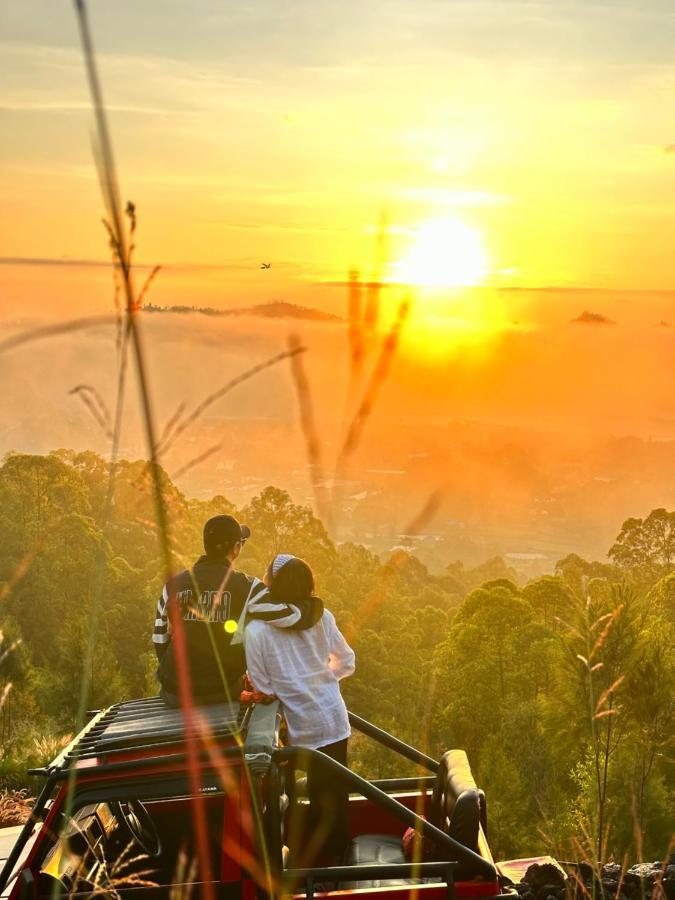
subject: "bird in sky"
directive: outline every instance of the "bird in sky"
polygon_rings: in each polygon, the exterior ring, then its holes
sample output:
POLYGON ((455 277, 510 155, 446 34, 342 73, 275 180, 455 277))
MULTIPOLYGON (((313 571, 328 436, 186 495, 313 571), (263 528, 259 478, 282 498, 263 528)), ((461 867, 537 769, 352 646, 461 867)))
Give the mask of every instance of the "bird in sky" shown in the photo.
POLYGON ((271 268, 271 263, 267 262, 263 262, 260 267, 262 270, 266 270, 271 268))

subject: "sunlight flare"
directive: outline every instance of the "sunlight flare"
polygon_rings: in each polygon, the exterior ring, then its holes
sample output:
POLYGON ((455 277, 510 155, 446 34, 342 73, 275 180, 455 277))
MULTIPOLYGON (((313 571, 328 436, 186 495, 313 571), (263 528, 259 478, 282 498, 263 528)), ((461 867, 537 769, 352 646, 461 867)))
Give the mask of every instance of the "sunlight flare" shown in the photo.
POLYGON ((406 255, 392 267, 395 279, 406 284, 430 287, 450 287, 473 286, 483 282, 488 272, 488 257, 479 231, 456 218, 441 218, 427 221, 419 226, 414 243, 406 255))

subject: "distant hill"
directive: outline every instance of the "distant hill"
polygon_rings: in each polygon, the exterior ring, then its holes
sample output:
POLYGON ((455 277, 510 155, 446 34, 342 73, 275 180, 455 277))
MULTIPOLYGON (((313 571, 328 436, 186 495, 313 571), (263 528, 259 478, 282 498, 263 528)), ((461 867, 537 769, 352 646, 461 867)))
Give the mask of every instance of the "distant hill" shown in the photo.
POLYGON ((585 310, 577 317, 570 320, 570 324, 597 325, 613 325, 617 323, 605 315, 587 310, 585 310))
POLYGON ((249 315, 270 318, 302 319, 306 320, 332 322, 339 322, 343 321, 340 317, 329 313, 284 301, 271 301, 271 302, 240 308, 219 309, 211 307, 201 307, 177 305, 169 306, 159 306, 152 304, 143 305, 143 311, 154 313, 197 313, 213 316, 242 316, 249 315))

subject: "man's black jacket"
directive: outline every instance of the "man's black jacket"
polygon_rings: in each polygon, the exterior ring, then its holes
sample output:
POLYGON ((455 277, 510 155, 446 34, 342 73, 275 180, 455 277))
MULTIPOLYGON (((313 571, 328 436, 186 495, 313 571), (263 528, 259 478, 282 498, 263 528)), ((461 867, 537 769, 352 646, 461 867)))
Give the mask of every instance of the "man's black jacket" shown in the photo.
POLYGON ((244 623, 243 611, 248 600, 265 588, 259 580, 232 569, 229 562, 201 556, 191 569, 178 574, 165 585, 158 604, 153 639, 159 660, 158 675, 163 689, 173 694, 179 694, 179 679, 172 635, 173 629, 182 625, 187 651, 190 680, 193 696, 197 701, 224 700, 226 695, 225 686, 235 688, 246 667, 241 630, 244 623))

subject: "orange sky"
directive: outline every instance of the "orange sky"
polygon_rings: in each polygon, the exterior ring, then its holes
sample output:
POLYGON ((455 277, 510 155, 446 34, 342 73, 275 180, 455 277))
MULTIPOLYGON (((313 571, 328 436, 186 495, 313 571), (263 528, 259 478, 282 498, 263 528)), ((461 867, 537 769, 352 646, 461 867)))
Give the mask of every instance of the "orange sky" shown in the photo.
MULTIPOLYGON (((309 0, 239 6, 208 0, 154 4, 124 2, 91 4, 92 21, 118 158, 123 195, 137 202, 140 221, 138 259, 168 267, 154 290, 154 301, 232 306, 278 297, 327 309, 344 299, 315 285, 344 278, 353 266, 372 276, 378 223, 384 211, 389 224, 387 252, 391 264, 410 253, 416 234, 429 220, 450 219, 474 230, 486 257, 485 281, 494 284, 674 288, 675 144, 675 65, 672 61, 675 22, 669 2, 574 0, 564 4, 527 0, 346 2, 318 10, 309 0)), ((91 117, 71 4, 26 0, 3 10, 0 177, 3 200, 1 287, 4 312, 28 314, 75 303, 90 307, 109 303, 109 274, 88 264, 107 259, 99 193, 90 151, 91 117)))

